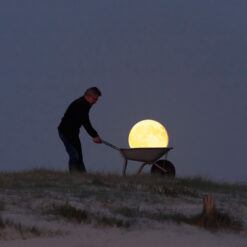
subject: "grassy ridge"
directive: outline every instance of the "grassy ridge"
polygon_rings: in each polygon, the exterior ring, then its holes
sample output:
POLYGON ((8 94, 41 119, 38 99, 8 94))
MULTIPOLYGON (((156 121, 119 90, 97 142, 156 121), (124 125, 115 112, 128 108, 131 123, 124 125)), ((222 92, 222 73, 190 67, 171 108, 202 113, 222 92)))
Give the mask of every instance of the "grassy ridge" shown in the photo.
MULTIPOLYGON (((26 188, 30 189, 35 188, 47 188, 51 187, 64 188, 83 185, 96 185, 104 187, 116 187, 120 185, 123 189, 136 190, 140 187, 144 190, 150 190, 150 192, 155 192, 155 187, 165 187, 170 191, 174 190, 174 194, 187 194, 188 190, 190 190, 192 195, 198 191, 230 193, 245 193, 247 190, 247 184, 227 183, 223 182, 221 183, 200 177, 184 178, 180 178, 172 179, 144 174, 145 175, 134 175, 125 177, 115 174, 101 174, 101 173, 81 175, 82 174, 75 174, 71 175, 65 172, 52 171, 48 170, 32 170, 32 171, 9 173, 0 173, 0 189, 21 189, 26 188)), ((172 192, 167 194, 173 194, 172 192)))
POLYGON ((230 198, 234 198, 234 204, 246 208, 247 206, 247 185, 239 184, 220 183, 199 177, 170 179, 157 176, 152 176, 145 174, 137 176, 134 175, 125 177, 120 176, 116 174, 70 174, 63 172, 44 170, 35 170, 31 171, 14 173, 0 173, 0 228, 6 228, 10 227, 18 230, 18 224, 23 236, 25 231, 31 234, 42 235, 42 231, 36 226, 25 226, 18 222, 3 218, 4 213, 9 213, 9 209, 17 208, 25 214, 27 211, 34 216, 42 218, 48 218, 49 222, 62 220, 78 224, 89 224, 97 226, 112 227, 130 227, 143 222, 147 224, 151 224, 151 222, 157 222, 161 224, 166 222, 183 223, 199 226, 211 230, 230 229, 239 231, 244 228, 244 223, 228 212, 226 203, 230 198), (221 205, 225 203, 226 207, 215 214, 215 218, 209 222, 198 209, 202 207, 202 200, 205 195, 210 193, 214 195, 217 204, 221 205), (186 214, 178 208, 175 208, 180 205, 189 209, 186 214), (39 201, 39 207, 33 205, 35 201, 39 201), (193 207, 197 210, 195 213, 193 207))

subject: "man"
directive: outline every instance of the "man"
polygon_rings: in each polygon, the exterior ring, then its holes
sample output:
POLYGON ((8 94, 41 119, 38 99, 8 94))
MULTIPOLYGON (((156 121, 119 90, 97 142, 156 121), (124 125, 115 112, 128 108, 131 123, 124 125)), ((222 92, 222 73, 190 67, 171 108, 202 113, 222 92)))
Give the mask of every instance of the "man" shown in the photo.
POLYGON ((83 125, 87 132, 93 139, 94 143, 101 143, 101 139, 96 131, 92 126, 89 119, 89 112, 92 105, 96 103, 101 93, 99 89, 95 87, 87 89, 83 96, 72 102, 69 106, 64 115, 58 128, 59 135, 65 146, 67 152, 69 156, 69 168, 70 172, 76 171, 81 172, 86 172, 86 169, 83 160, 82 152, 81 147, 81 143, 79 137, 80 127, 83 125))

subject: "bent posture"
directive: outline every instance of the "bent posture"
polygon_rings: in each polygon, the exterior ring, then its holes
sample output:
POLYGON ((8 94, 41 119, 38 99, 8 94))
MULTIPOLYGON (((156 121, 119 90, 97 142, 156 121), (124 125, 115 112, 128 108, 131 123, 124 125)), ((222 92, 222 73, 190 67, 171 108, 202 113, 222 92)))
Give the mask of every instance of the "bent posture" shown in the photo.
POLYGON ((89 119, 89 112, 92 105, 96 103, 101 93, 99 89, 94 87, 87 89, 84 95, 71 103, 65 113, 58 127, 59 135, 64 144, 66 150, 69 156, 69 168, 70 172, 74 171, 83 172, 87 172, 83 161, 83 157, 81 147, 81 143, 79 137, 80 127, 83 126, 86 130, 88 134, 92 137, 95 143, 101 143, 101 139, 95 129, 93 128, 89 119))

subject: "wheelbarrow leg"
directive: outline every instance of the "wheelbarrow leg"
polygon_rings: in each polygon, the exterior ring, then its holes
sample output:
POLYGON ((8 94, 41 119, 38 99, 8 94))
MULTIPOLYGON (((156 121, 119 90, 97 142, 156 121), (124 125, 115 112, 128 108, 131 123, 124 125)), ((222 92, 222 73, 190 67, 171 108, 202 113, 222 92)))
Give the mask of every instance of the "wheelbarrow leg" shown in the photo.
POLYGON ((137 175, 139 175, 145 166, 146 165, 148 164, 145 162, 144 162, 138 170, 137 175))
POLYGON ((128 162, 127 159, 124 159, 124 164, 122 172, 123 177, 124 176, 126 176, 127 162, 128 162))

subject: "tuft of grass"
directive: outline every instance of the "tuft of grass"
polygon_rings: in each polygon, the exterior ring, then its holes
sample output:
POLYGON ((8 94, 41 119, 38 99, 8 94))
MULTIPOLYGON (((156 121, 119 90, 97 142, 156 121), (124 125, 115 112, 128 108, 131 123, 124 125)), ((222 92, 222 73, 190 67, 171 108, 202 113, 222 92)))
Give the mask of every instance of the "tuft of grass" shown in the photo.
POLYGON ((163 194, 170 197, 177 197, 180 195, 182 195, 194 197, 198 197, 198 192, 193 189, 187 188, 189 187, 184 187, 178 186, 178 187, 166 185, 149 185, 144 187, 144 191, 147 191, 153 193, 163 194))
POLYGON ((121 219, 113 217, 105 216, 98 216, 97 218, 96 216, 96 221, 98 226, 103 226, 118 227, 123 228, 121 227, 125 228, 129 228, 131 225, 130 221, 128 221, 121 219))
POLYGON ((153 194, 157 194, 164 195, 170 197, 177 197, 181 195, 193 197, 199 197, 199 194, 195 189, 187 187, 188 186, 178 186, 171 184, 153 184, 147 183, 149 184, 140 184, 142 185, 134 184, 121 184, 120 186, 120 190, 128 192, 139 192, 137 191, 148 192, 153 194))
POLYGON ((94 185, 104 185, 104 184, 101 179, 97 177, 93 177, 91 183, 94 185))
POLYGON ((4 233, 3 229, 9 228, 14 230, 19 233, 22 239, 26 239, 26 236, 30 235, 30 234, 34 236, 49 236, 60 235, 63 233, 59 231, 52 232, 54 231, 50 231, 42 230, 35 226, 25 226, 20 223, 16 223, 11 220, 8 219, 4 220, 0 217, 0 230, 1 228, 0 235, 0 239, 3 238, 5 239, 8 238, 8 232, 6 233, 4 233))
POLYGON ((63 217, 69 221, 74 221, 80 223, 84 222, 82 223, 90 224, 92 220, 94 220, 98 226, 109 226, 113 227, 114 226, 119 227, 123 227, 127 228, 130 227, 130 222, 117 218, 113 217, 96 215, 91 214, 87 211, 78 209, 66 203, 67 204, 59 205, 53 205, 53 209, 48 212, 58 216, 62 216, 63 217))
POLYGON ((210 217, 209 217, 203 212, 200 214, 191 217, 186 219, 187 223, 193 225, 197 226, 202 227, 211 231, 217 231, 221 229, 228 230, 232 230, 238 232, 242 231, 243 229, 243 223, 240 221, 232 217, 232 216, 225 212, 221 212, 215 209, 214 214, 210 217))
POLYGON ((2 201, 0 201, 0 211, 3 211, 5 208, 5 203, 2 201))
POLYGON ((181 214, 167 214, 163 212, 159 211, 160 212, 153 212, 142 210, 141 210, 138 208, 132 208, 124 207, 111 210, 115 213, 128 218, 144 218, 153 220, 159 222, 172 221, 176 223, 181 223, 188 222, 185 220, 187 220, 186 216, 185 216, 181 214))
POLYGON ((97 176, 93 176, 92 181, 91 179, 91 184, 98 186, 108 186, 97 176))
POLYGON ((186 216, 182 214, 171 214, 171 215, 159 213, 160 214, 155 214, 151 215, 151 218, 158 221, 171 221, 179 224, 184 223, 195 226, 203 228, 210 231, 215 232, 221 230, 227 230, 231 231, 239 232, 243 230, 243 223, 224 212, 220 212, 216 210, 213 216, 209 217, 203 212, 199 214, 191 216, 186 216))
POLYGON ((133 208, 125 207, 122 207, 118 208, 112 209, 112 211, 114 214, 118 214, 128 218, 134 218, 142 216, 143 214, 140 210, 139 208, 133 208))
POLYGON ((239 231, 243 230, 243 223, 224 212, 219 212, 216 208, 212 217, 209 217, 203 212, 199 214, 191 216, 186 216, 182 214, 178 213, 172 214, 168 214, 160 211, 155 213, 147 211, 139 210, 139 208, 133 208, 123 207, 121 208, 117 208, 112 210, 112 212, 123 216, 129 218, 141 218, 139 217, 150 219, 159 222, 171 221, 178 224, 185 223, 187 224, 204 228, 210 231, 228 230, 239 231))
POLYGON ((175 181, 176 186, 181 186, 185 187, 195 188, 198 190, 205 191, 209 192, 210 191, 217 192, 232 193, 232 194, 244 192, 245 193, 247 189, 247 185, 245 184, 234 183, 218 182, 213 181, 209 179, 198 176, 199 177, 179 178, 175 179, 174 183, 175 181))
POLYGON ((36 236, 40 236, 42 235, 42 231, 38 228, 34 226, 30 227, 24 226, 20 223, 16 223, 10 220, 6 220, 4 223, 4 227, 6 228, 7 227, 13 228, 18 232, 19 232, 22 237, 26 236, 25 235, 25 233, 31 233, 31 234, 36 236))
POLYGON ((1 216, 0 219, 0 229, 1 229, 5 228, 5 224, 1 216))
POLYGON ((70 221, 75 221, 79 223, 84 222, 90 222, 89 215, 87 211, 85 210, 78 209, 72 206, 67 203, 60 205, 53 205, 52 211, 48 212, 58 216, 61 216, 66 219, 70 221))

